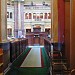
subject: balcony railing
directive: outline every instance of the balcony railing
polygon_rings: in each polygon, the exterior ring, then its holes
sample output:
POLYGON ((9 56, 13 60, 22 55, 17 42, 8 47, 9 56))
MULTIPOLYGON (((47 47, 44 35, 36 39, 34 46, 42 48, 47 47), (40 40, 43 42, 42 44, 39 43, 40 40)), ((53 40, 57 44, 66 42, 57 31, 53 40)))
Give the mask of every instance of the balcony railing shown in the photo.
POLYGON ((50 10, 51 9, 50 5, 46 6, 40 5, 33 5, 35 6, 28 5, 24 5, 25 9, 49 9, 50 10))

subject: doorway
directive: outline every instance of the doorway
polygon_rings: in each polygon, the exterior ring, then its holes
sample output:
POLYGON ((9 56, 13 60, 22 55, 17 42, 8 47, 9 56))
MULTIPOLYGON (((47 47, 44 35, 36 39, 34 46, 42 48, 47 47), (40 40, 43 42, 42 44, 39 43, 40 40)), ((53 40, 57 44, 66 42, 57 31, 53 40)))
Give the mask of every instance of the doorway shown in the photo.
POLYGON ((34 45, 39 45, 40 43, 40 35, 38 34, 34 34, 34 45))

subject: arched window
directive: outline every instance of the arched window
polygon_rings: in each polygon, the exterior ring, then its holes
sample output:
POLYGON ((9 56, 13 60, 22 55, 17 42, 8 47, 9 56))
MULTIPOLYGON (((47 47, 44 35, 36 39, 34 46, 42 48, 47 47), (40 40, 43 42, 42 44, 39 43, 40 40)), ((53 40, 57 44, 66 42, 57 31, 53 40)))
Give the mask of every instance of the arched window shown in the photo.
POLYGON ((10 18, 12 18, 12 12, 10 12, 10 18))
POLYGON ((48 19, 51 19, 51 13, 48 13, 48 19))
POLYGON ((43 13, 40 13, 40 18, 43 19, 43 13))
POLYGON ((44 19, 47 19, 47 13, 44 14, 44 19))
POLYGON ((7 18, 9 18, 9 12, 7 12, 7 18))
POLYGON ((32 17, 32 14, 30 12, 29 14, 29 19, 33 18, 32 17))
POLYGON ((28 19, 28 13, 25 14, 25 19, 28 19))
POLYGON ((33 19, 36 19, 36 13, 33 13, 33 19))

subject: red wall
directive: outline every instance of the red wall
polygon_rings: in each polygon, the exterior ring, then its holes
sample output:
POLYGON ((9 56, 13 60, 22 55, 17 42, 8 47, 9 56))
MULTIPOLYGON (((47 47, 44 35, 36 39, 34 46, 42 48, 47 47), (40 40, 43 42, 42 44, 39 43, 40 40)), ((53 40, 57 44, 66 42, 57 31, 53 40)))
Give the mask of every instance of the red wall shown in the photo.
POLYGON ((58 0, 58 42, 62 43, 63 41, 64 43, 64 31, 65 19, 65 4, 64 0, 58 0))

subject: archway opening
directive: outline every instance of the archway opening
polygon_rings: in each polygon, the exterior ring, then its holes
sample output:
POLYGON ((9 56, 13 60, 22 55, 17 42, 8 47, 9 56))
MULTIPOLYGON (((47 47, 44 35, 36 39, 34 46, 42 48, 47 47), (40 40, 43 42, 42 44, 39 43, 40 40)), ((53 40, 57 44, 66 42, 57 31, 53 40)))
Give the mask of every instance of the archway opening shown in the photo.
POLYGON ((51 23, 51 15, 52 17, 51 12, 51 0, 36 0, 38 1, 32 0, 8 0, 7 3, 7 30, 9 30, 10 28, 8 27, 12 27, 11 28, 11 31, 7 32, 7 34, 8 38, 9 36, 12 37, 19 38, 19 34, 21 37, 21 35, 25 35, 25 37, 28 32, 29 31, 30 32, 34 32, 35 28, 36 30, 35 26, 36 28, 38 24, 40 26, 39 31, 41 32, 45 32, 48 34, 46 35, 51 35, 51 26, 52 28, 51 23), (8 33, 11 33, 11 35, 9 34, 8 33), (29 30, 30 29, 30 31, 29 30))

